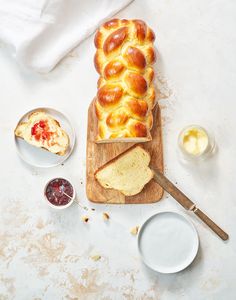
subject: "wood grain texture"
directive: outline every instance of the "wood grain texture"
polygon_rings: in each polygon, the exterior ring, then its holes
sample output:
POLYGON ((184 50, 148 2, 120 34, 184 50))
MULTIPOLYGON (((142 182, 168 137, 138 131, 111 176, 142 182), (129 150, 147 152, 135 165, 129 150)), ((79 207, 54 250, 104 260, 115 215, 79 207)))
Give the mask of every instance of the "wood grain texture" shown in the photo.
POLYGON ((216 233, 221 239, 225 241, 229 239, 229 235, 224 231, 215 223, 204 213, 201 210, 197 208, 196 207, 193 211, 200 219, 216 233))
MULTIPOLYGON (((87 198, 91 201, 97 203, 129 204, 153 203, 159 201, 162 197, 164 189, 152 180, 145 186, 141 193, 134 196, 125 196, 121 193, 112 189, 105 189, 99 185, 94 176, 94 172, 101 166, 124 151, 133 146, 136 143, 120 143, 98 144, 94 142, 97 131, 97 125, 94 107, 94 100, 90 105, 88 112, 87 141, 86 173, 86 188, 87 198)), ((143 143, 142 144, 152 157, 150 165, 163 173, 163 150, 162 143, 161 120, 161 114, 160 109, 157 105, 153 112, 154 118, 154 122, 152 130, 152 141, 143 143)))

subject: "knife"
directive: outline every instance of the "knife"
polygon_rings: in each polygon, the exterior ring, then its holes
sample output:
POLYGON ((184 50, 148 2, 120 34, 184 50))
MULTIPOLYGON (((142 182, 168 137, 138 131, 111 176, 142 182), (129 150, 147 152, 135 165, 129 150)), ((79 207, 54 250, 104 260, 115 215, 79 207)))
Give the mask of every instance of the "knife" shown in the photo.
POLYGON ((226 232, 225 232, 216 224, 204 213, 181 191, 168 179, 159 171, 156 169, 151 168, 153 169, 154 175, 153 179, 167 192, 180 204, 187 210, 191 211, 196 215, 209 227, 223 240, 228 240, 229 236, 226 232))

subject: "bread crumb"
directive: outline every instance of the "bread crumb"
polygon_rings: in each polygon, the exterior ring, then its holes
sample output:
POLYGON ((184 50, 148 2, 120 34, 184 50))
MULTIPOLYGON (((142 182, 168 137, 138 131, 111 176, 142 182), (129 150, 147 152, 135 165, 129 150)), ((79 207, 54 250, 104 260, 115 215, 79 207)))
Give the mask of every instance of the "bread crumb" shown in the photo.
POLYGON ((137 234, 139 230, 139 226, 136 226, 130 229, 130 233, 133 235, 137 235, 137 234))
POLYGON ((88 223, 89 219, 89 217, 87 216, 82 216, 82 220, 84 223, 88 223))
POLYGON ((91 258, 91 259, 95 261, 97 261, 101 259, 101 256, 99 255, 94 255, 89 257, 91 258))
POLYGON ((110 217, 105 211, 103 214, 103 220, 106 221, 110 219, 110 217))

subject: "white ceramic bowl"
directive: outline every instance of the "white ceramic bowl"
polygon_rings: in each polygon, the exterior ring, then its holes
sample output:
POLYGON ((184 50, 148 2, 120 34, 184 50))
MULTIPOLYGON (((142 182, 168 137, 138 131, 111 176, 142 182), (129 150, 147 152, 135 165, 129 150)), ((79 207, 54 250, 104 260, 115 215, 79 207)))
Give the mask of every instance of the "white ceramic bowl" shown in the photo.
POLYGON ((44 188, 44 198, 49 206, 55 209, 61 210, 67 208, 72 205, 72 204, 74 201, 76 196, 76 192, 74 186, 71 182, 71 181, 65 178, 59 177, 55 177, 57 178, 50 179, 46 184, 44 188), (49 184, 50 183, 54 180, 56 179, 63 179, 69 182, 71 185, 73 189, 73 195, 71 200, 65 205, 53 205, 48 199, 46 195, 46 190, 49 184))

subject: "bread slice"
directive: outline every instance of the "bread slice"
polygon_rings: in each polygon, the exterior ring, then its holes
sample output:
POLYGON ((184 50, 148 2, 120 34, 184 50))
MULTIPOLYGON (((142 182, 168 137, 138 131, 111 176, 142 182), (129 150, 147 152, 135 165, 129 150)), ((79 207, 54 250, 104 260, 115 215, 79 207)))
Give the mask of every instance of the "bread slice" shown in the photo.
POLYGON ((38 111, 33 113, 28 116, 28 120, 26 122, 22 122, 18 124, 14 132, 16 136, 22 138, 27 142, 32 145, 36 147, 43 148, 51 152, 62 156, 66 153, 69 146, 69 137, 67 133, 62 129, 58 121, 54 119, 54 118, 43 111, 38 111))
POLYGON ((114 189, 119 191, 126 196, 130 196, 135 195, 142 191, 143 187, 153 178, 153 171, 149 168, 150 158, 151 160, 150 154, 146 151, 139 145, 130 148, 101 167, 95 172, 95 177, 101 185, 106 189, 114 189))

